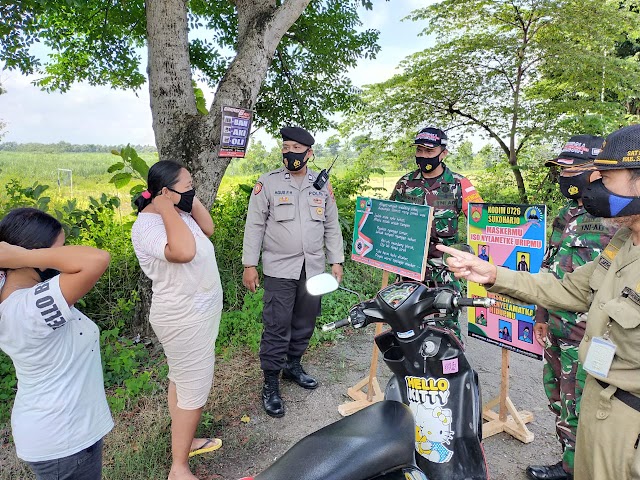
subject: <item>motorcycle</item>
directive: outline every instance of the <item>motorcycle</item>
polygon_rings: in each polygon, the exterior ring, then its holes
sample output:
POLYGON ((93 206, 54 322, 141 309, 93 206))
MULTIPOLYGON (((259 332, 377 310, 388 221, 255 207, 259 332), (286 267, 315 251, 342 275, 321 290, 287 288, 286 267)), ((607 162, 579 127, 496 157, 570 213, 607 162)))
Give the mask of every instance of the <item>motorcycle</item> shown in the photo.
MULTIPOLYGON (((464 353, 464 347, 452 331, 435 326, 436 320, 457 316, 463 306, 490 308, 495 300, 487 298, 464 298, 456 291, 446 286, 430 288, 416 281, 402 281, 383 288, 372 300, 362 301, 351 308, 347 318, 324 326, 323 330, 331 330, 349 325, 357 329, 376 322, 386 323, 391 328, 374 338, 383 359, 393 374, 385 389, 385 401, 394 400, 409 406, 415 421, 414 445, 416 464, 430 480, 487 480, 488 474, 482 439, 481 395, 477 373, 469 363, 464 353)), ((322 294, 340 288, 330 274, 324 274, 308 279, 307 287, 310 293, 322 294)))
MULTIPOLYGON (((415 281, 402 281, 382 289, 374 299, 363 301, 351 308, 348 318, 322 326, 325 331, 348 326, 362 328, 371 323, 384 322, 392 328, 376 337, 375 341, 393 375, 385 389, 385 399, 323 428, 300 440, 272 465, 255 477, 247 477, 241 480, 485 480, 488 476, 482 441, 481 397, 477 374, 465 357, 463 346, 454 334, 433 324, 438 317, 457 315, 463 306, 486 307, 493 305, 493 300, 486 298, 463 298, 455 290, 444 287, 430 288, 415 281)), ((340 286, 331 274, 321 274, 307 280, 307 290, 314 295, 326 294, 339 288, 357 294, 340 286)))
POLYGON ((312 433, 298 442, 273 464, 255 477, 246 477, 240 480, 429 480, 416 466, 413 453, 414 433, 414 425, 413 416, 409 408, 401 403, 389 400, 379 402, 312 433))

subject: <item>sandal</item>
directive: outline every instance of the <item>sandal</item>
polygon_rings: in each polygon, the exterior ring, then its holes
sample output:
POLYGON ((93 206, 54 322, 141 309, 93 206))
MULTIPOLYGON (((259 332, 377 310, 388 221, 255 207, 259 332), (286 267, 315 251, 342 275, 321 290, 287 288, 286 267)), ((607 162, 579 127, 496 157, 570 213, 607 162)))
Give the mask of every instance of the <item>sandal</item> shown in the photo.
POLYGON ((222 446, 222 440, 217 438, 208 438, 202 446, 195 450, 190 451, 189 456, 190 457, 214 451, 218 449, 222 446))

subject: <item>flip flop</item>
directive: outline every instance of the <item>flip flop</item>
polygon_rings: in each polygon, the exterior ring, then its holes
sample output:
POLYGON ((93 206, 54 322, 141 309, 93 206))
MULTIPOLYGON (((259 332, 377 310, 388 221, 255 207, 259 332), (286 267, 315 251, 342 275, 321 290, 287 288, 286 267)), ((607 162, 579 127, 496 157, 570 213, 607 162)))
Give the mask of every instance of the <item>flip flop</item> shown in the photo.
POLYGON ((217 438, 208 438, 203 445, 199 448, 195 450, 190 451, 189 456, 190 457, 214 451, 218 449, 222 446, 222 440, 217 438))

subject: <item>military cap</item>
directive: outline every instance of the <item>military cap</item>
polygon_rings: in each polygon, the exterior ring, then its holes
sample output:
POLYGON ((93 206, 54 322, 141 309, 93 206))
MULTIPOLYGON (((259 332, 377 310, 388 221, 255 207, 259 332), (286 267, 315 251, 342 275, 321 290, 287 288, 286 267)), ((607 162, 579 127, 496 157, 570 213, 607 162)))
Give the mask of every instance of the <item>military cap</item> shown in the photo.
POLYGON ((315 142, 313 136, 306 130, 300 127, 285 127, 280 130, 280 133, 284 141, 294 141, 303 145, 312 146, 315 142))
POLYGON ((436 127, 431 126, 422 129, 416 136, 413 145, 417 146, 421 146, 432 147, 441 146, 446 148, 448 142, 448 138, 444 131, 436 127))
POLYGON ((585 166, 592 163, 601 150, 604 138, 600 136, 590 135, 576 135, 571 137, 563 147, 561 152, 557 158, 545 162, 545 167, 553 166, 568 167, 585 166))
POLYGON ((622 128, 610 134, 603 145, 602 150, 594 161, 595 166, 600 170, 623 169, 635 169, 640 168, 640 123, 622 128))

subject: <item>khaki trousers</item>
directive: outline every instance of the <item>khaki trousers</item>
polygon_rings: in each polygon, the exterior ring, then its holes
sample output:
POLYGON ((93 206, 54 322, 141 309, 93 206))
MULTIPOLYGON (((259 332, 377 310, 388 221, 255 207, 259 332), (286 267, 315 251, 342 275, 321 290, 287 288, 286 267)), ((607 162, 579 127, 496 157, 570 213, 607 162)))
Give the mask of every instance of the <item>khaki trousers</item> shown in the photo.
POLYGON ((640 413, 613 396, 617 387, 610 386, 605 389, 600 386, 592 376, 588 374, 582 399, 577 435, 574 480, 640 480, 640 446, 638 442, 640 434, 640 413))

